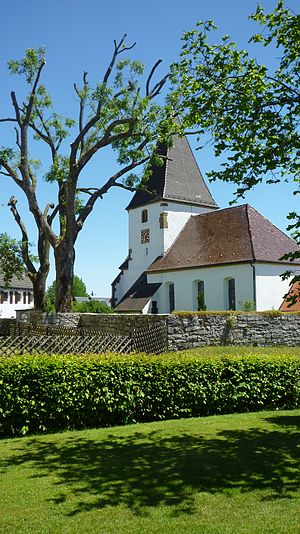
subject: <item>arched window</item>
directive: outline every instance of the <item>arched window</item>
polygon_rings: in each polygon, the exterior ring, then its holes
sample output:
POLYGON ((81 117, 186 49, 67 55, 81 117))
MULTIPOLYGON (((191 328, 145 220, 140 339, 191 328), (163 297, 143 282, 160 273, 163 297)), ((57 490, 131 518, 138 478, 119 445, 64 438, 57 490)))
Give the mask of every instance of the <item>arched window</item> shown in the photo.
POLYGON ((148 213, 147 209, 143 209, 145 210, 142 210, 141 215, 141 222, 144 223, 148 221, 148 213))
POLYGON ((193 297, 193 310, 201 311, 202 310, 206 310, 205 299, 205 285, 203 280, 194 280, 193 283, 192 291, 193 297))
POLYGON ((225 305, 225 309, 234 310, 236 309, 236 296, 235 283, 235 279, 233 278, 228 278, 224 280, 224 289, 225 305))
POLYGON ((205 281, 201 280, 197 282, 198 295, 200 292, 204 293, 204 282, 205 281))
POLYGON ((175 296, 174 285, 175 284, 171 283, 169 285, 168 283, 169 297, 169 312, 172 313, 175 308, 175 296))
POLYGON ((205 311, 206 309, 205 301, 204 282, 205 281, 202 280, 198 281, 197 286, 198 291, 197 292, 197 310, 200 311, 205 311))

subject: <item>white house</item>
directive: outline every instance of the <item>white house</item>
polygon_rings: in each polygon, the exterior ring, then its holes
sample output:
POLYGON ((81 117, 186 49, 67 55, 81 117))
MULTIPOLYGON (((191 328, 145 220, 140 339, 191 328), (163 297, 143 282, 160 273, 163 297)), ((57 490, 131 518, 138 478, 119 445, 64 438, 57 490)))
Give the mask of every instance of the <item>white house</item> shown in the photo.
POLYGON ((201 290, 208 310, 242 309, 250 302, 256 310, 277 309, 281 306, 283 299, 289 288, 289 280, 282 281, 280 274, 288 269, 300 274, 300 262, 291 264, 280 259, 284 254, 298 249, 297 244, 250 206, 246 205, 219 210, 206 185, 186 139, 175 137, 173 146, 170 150, 162 146, 157 150, 166 157, 163 167, 154 167, 147 188, 153 193, 138 190, 127 208, 129 215, 129 251, 127 257, 120 267, 120 272, 112 284, 112 303, 116 311, 122 313, 167 313, 174 310, 197 310, 197 296, 201 290))
POLYGON ((34 304, 33 299, 33 293, 32 284, 28 276, 25 276, 20 279, 13 277, 10 284, 9 288, 6 287, 4 283, 3 277, 0 273, 0 318, 16 318, 16 310, 20 310, 32 308, 34 304))

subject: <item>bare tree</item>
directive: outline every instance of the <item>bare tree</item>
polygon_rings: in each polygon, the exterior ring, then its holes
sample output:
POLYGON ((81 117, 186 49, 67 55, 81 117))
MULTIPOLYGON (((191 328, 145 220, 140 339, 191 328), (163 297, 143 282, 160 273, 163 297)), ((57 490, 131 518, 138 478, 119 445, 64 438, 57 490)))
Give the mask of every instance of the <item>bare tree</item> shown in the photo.
POLYGON ((135 46, 125 46, 125 34, 119 42, 114 41, 114 48, 111 60, 101 80, 93 88, 89 84, 86 71, 84 73, 81 87, 74 83, 74 89, 79 102, 78 120, 63 118, 54 111, 51 98, 40 81, 45 62, 43 49, 29 49, 22 60, 8 62, 10 72, 23 75, 30 87, 28 98, 21 105, 14 91, 10 92, 14 116, 0 119, 2 123, 12 123, 16 131, 16 146, 14 150, 10 147, 0 148, 0 173, 12 179, 26 196, 28 207, 34 218, 38 231, 38 251, 40 268, 35 270, 28 254, 28 237, 26 228, 17 210, 15 198, 9 203, 14 217, 21 231, 24 244, 24 259, 32 280, 41 291, 37 305, 43 306, 42 292, 49 269, 49 245, 53 247, 56 273, 56 311, 67 311, 71 309, 76 240, 98 199, 103 197, 111 188, 118 187, 132 191, 146 183, 148 175, 147 169, 152 161, 158 158, 154 150, 157 142, 170 142, 170 134, 174 129, 171 106, 153 103, 166 82, 168 74, 153 84, 152 79, 161 60, 156 62, 145 81, 145 89, 142 91, 143 65, 126 57, 119 60, 120 55, 130 50, 135 46), (57 185, 57 200, 43 209, 39 204, 36 188, 39 177, 35 160, 30 158, 36 139, 43 142, 50 148, 51 164, 45 178, 57 185), (96 153, 109 146, 116 151, 119 167, 116 173, 99 178, 99 186, 93 187, 80 182, 82 173, 96 153), (57 233, 53 230, 52 221, 57 213, 59 221, 59 229, 57 233), (142 181, 133 171, 140 166, 144 171, 142 181), (64 142, 73 134, 73 139, 66 150, 64 142), (53 210, 49 216, 50 206, 53 210), (74 129, 77 123, 77 134, 74 129))

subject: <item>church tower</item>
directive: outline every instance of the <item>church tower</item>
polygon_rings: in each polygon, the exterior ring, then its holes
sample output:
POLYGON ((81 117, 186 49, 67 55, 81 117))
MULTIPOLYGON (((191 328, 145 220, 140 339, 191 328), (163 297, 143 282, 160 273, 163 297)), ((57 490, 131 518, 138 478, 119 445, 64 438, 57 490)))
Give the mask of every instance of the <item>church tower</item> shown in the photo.
POLYGON ((176 239, 183 227, 191 216, 214 210, 218 208, 208 189, 186 138, 181 138, 174 136, 172 148, 162 145, 158 147, 158 153, 164 157, 164 162, 162 166, 154 166, 147 185, 148 192, 141 190, 136 192, 127 208, 129 219, 129 248, 127 257, 120 267, 120 272, 112 284, 112 305, 116 307, 116 311, 142 312, 156 288, 149 287, 156 284, 148 284, 144 273, 154 260, 163 256, 176 239), (127 298, 134 294, 137 298, 127 298))

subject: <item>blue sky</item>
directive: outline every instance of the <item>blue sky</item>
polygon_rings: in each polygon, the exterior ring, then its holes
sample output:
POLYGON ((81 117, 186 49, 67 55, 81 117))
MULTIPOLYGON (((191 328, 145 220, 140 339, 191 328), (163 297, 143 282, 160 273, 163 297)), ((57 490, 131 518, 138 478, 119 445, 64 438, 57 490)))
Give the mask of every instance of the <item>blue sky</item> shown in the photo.
MULTIPOLYGON (((15 89, 21 95, 22 89, 18 78, 8 75, 5 61, 22 57, 25 49, 45 45, 47 52, 47 64, 42 78, 54 100, 57 112, 77 117, 77 103, 73 88, 74 81, 80 82, 84 70, 88 71, 90 80, 96 81, 103 73, 110 58, 114 39, 118 39, 126 32, 128 36, 128 43, 137 42, 130 57, 141 60, 149 70, 159 57, 163 60, 159 74, 163 75, 170 62, 179 57, 182 32, 194 28, 198 20, 214 19, 219 29, 217 35, 228 34, 242 47, 248 47, 247 40, 256 27, 253 22, 247 20, 248 15, 256 9, 257 1, 225 0, 153 0, 149 3, 134 0, 107 2, 92 0, 67 0, 44 2, 37 0, 17 0, 10 2, 3 0, 0 4, 1 33, 0 38, 0 116, 11 116, 10 91, 15 89)), ((110 296, 110 285, 127 253, 127 213, 125 209, 132 195, 122 190, 108 192, 104 199, 99 201, 77 241, 75 271, 85 282, 89 291, 102 296, 110 296)), ((296 208, 296 198, 292 196, 292 185, 282 184, 274 186, 260 186, 246 196, 246 201, 284 231, 287 225, 286 213, 296 208)), ((6 205, 12 193, 19 199, 19 208, 27 224, 32 242, 36 242, 35 228, 26 212, 26 205, 20 191, 5 176, 0 176, 0 232, 6 232, 19 239, 19 232, 6 205)), ((109 153, 104 152, 90 167, 85 180, 101 181, 117 167, 109 153)), ((229 185, 216 182, 208 186, 220 207, 227 207, 233 196, 233 188, 229 185)), ((207 148, 195 153, 200 167, 204 174, 218 165, 211 149, 207 148)), ((272 65, 277 51, 263 50, 252 45, 251 52, 268 65, 272 65)), ((41 180, 38 192, 42 205, 55 198, 55 191, 41 180)), ((7 145, 10 138, 8 127, 0 128, 0 146, 7 145)), ((271 0, 262 0, 261 4, 268 10, 272 10, 278 2, 271 0)), ((299 0, 288 0, 287 5, 297 11, 299 0)), ((49 283, 54 279, 54 271, 52 267, 49 283)))

